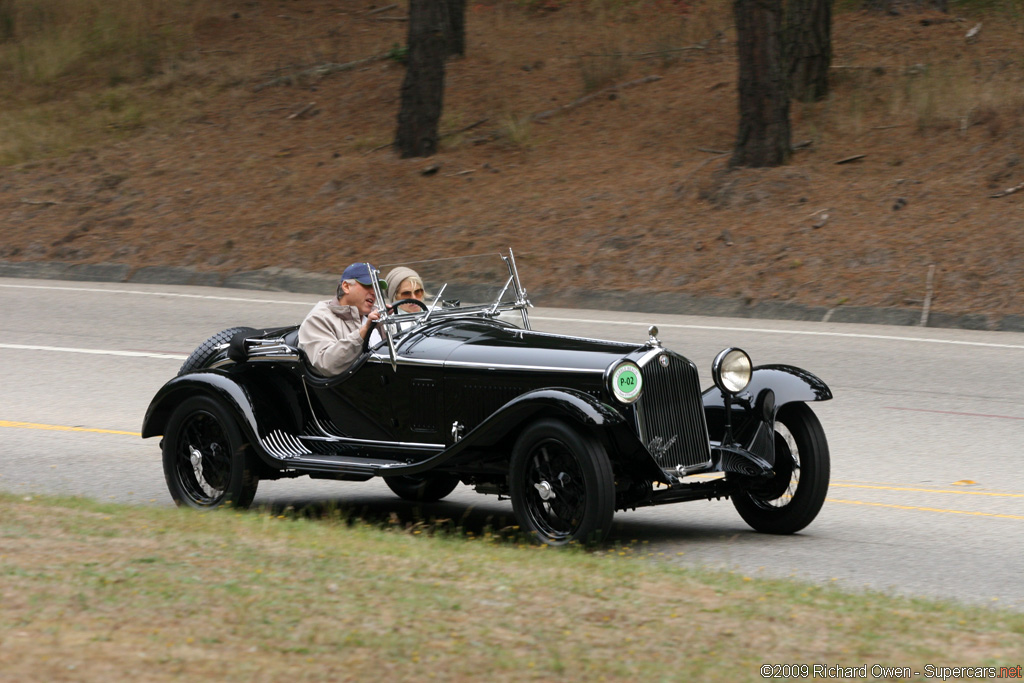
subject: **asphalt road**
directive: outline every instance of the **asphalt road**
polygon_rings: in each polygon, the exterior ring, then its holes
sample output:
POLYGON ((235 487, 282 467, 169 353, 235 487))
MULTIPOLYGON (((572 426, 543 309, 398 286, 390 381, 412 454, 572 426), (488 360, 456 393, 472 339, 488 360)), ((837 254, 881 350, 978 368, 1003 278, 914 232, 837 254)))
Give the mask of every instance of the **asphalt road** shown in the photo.
MULTIPOLYGON (((827 432, 832 453, 832 484, 823 512, 804 532, 783 538, 750 532, 728 501, 692 502, 617 514, 611 542, 666 562, 729 568, 750 576, 793 576, 816 582, 1024 609, 1024 469, 1024 334, 941 329, 734 319, 536 308, 531 318, 535 329, 611 339, 644 341, 648 324, 658 324, 663 343, 696 361, 707 386, 711 359, 725 345, 739 345, 758 363, 790 363, 813 371, 830 385, 837 399, 813 405, 827 432)), ((0 489, 11 492, 72 494, 135 504, 171 506, 163 480, 157 441, 139 439, 142 416, 151 397, 199 342, 221 329, 237 325, 266 326, 292 324, 302 318, 316 296, 193 287, 0 279, 0 489)), ((471 528, 512 523, 510 503, 461 487, 446 501, 419 509, 396 498, 378 481, 357 484, 300 480, 262 483, 255 503, 278 506, 318 503, 336 505, 370 516, 450 518, 471 528)))

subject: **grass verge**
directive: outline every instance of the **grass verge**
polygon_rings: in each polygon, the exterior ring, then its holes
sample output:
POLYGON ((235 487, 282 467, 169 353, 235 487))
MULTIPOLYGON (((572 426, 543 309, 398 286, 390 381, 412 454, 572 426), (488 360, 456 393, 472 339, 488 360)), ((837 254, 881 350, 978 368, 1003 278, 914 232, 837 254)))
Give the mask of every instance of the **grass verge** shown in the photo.
POLYGON ((223 680, 227 674, 249 680, 551 680, 760 680, 763 663, 906 667, 922 673, 925 666, 1017 666, 1024 658, 1024 615, 731 574, 680 569, 638 548, 560 551, 518 544, 489 533, 479 538, 437 524, 388 529, 336 514, 317 517, 227 511, 211 513, 106 505, 84 500, 0 495, 0 676, 18 680, 223 680))

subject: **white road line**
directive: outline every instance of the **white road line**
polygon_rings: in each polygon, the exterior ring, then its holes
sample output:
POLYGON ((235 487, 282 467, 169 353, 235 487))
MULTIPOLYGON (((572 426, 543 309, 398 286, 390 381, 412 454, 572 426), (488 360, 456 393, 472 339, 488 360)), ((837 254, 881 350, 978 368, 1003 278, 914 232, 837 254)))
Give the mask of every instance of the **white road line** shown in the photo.
MULTIPOLYGON (((741 327, 701 325, 670 323, 659 323, 658 326, 662 328, 789 335, 845 338, 908 342, 1006 349, 1024 350, 1024 344, 1008 344, 913 337, 825 331, 785 330, 757 327, 741 327)), ((282 304, 296 306, 309 307, 312 303, 307 301, 300 302, 283 300, 189 294, 151 291, 95 288, 7 284, 0 284, 0 288, 12 288, 139 295, 253 303, 282 304)), ((566 323, 581 323, 611 325, 630 325, 642 327, 648 327, 651 322, 586 319, 582 318, 559 318, 540 316, 531 316, 532 320, 566 323)), ((661 314, 649 314, 653 317, 657 317, 661 314)))
POLYGON ((302 302, 268 299, 254 299, 250 298, 204 295, 149 291, 97 288, 27 285, 0 284, 0 287, 8 288, 84 292, 110 293, 177 298, 257 303, 283 304, 307 307, 311 306, 313 302, 307 301, 302 302))
POLYGON ((114 356, 162 359, 184 360, 189 357, 185 354, 109 350, 43 346, 39 345, 24 345, 0 343, 0 349, 28 350, 86 354, 97 355, 110 355, 114 356))
MULTIPOLYGON (((715 331, 744 332, 775 334, 884 340, 970 346, 1011 349, 1024 349, 1024 344, 999 344, 995 343, 909 337, 890 335, 880 335, 818 331, 782 330, 767 328, 735 327, 663 323, 658 323, 659 328, 685 329, 715 331)), ((530 320, 617 325, 649 326, 651 322, 616 321, 606 320, 566 318, 556 318, 537 316, 530 316, 530 320)))

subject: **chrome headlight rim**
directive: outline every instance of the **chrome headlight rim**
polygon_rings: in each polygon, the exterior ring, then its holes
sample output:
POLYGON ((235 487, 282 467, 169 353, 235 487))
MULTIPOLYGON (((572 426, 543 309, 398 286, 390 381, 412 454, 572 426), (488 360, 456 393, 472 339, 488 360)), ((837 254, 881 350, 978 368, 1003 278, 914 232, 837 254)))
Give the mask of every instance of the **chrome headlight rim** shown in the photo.
POLYGON ((632 361, 622 361, 615 366, 609 375, 609 388, 615 399, 622 403, 629 404, 636 402, 642 394, 643 380, 639 365, 632 361))
POLYGON ((745 351, 736 347, 728 347, 720 352, 715 358, 712 364, 712 376, 715 384, 724 394, 735 395, 745 390, 751 381, 753 365, 749 356, 745 351))

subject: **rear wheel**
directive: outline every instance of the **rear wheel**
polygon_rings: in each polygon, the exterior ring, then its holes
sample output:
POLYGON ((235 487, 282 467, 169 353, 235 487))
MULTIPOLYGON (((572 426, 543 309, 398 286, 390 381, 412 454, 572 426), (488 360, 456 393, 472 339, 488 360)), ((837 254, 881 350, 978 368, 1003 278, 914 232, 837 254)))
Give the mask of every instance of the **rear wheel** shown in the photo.
POLYGON ((384 481, 391 490, 400 497, 406 500, 422 502, 432 502, 440 500, 447 496, 459 485, 460 479, 454 475, 442 473, 386 477, 384 481))
POLYGON ((783 407, 776 418, 775 433, 775 476, 765 483, 733 495, 733 503, 742 518, 756 531, 777 534, 791 534, 803 529, 816 517, 824 502, 827 492, 830 474, 830 458, 828 444, 819 420, 805 403, 793 403, 783 407))
POLYGON ((254 328, 244 327, 234 327, 222 331, 212 336, 197 347, 183 364, 178 372, 178 376, 206 367, 210 362, 222 354, 226 357, 226 353, 220 348, 229 343, 233 336, 240 332, 255 332, 254 328))
POLYGON ((544 419, 528 427, 517 440, 512 456, 510 478, 510 492, 514 511, 521 528, 541 543, 557 546, 573 543, 600 543, 609 532, 614 511, 615 489, 612 468, 604 446, 592 436, 580 432, 561 420, 544 419))
POLYGON ((198 396, 187 399, 171 415, 163 441, 163 467, 169 492, 177 505, 203 509, 223 506, 248 507, 254 498, 258 484, 258 477, 251 469, 249 459, 249 446, 243 440, 237 425, 218 402, 208 397, 198 396))

